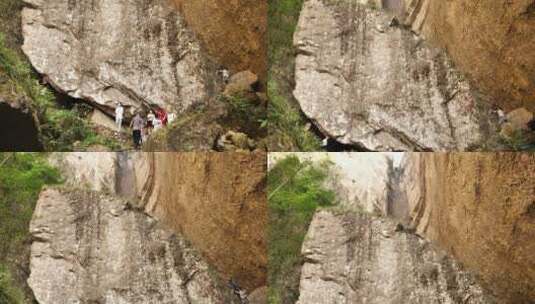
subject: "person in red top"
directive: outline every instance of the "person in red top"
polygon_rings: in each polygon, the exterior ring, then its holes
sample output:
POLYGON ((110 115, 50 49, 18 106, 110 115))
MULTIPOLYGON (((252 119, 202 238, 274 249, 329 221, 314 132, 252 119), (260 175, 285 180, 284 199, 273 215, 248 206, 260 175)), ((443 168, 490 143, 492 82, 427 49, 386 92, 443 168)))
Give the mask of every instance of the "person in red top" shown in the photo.
POLYGON ((167 117, 167 113, 164 109, 160 108, 159 108, 155 110, 156 114, 156 117, 161 121, 164 126, 167 125, 168 118, 167 117))

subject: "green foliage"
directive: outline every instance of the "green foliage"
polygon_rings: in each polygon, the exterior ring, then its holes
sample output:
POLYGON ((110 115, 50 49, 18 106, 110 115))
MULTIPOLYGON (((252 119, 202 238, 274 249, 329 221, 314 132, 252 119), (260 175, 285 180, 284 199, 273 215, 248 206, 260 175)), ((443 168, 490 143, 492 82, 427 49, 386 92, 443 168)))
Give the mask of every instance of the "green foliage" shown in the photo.
POLYGON ((38 120, 40 124, 40 131, 41 139, 46 151, 69 151, 74 149, 73 144, 79 144, 76 148, 82 150, 90 145, 97 144, 106 145, 113 149, 119 145, 112 140, 103 138, 95 134, 84 118, 87 114, 87 110, 79 105, 75 106, 72 110, 61 108, 56 102, 55 97, 48 88, 40 84, 27 61, 20 58, 20 55, 6 45, 4 35, 0 33, 0 73, 5 75, 9 80, 11 90, 31 101, 29 105, 37 115, 38 120))
POLYGON ((293 37, 304 0, 270 0, 268 14, 268 37, 269 43, 268 56, 269 62, 268 93, 270 100, 268 107, 268 127, 270 134, 277 142, 278 147, 272 147, 272 150, 317 151, 321 150, 320 140, 306 127, 306 120, 301 113, 299 107, 292 94, 294 82, 295 52, 293 45, 293 37))
POLYGON ((29 225, 37 199, 42 187, 47 184, 56 184, 62 182, 59 172, 47 164, 43 154, 29 153, 0 153, 0 303, 22 303, 22 287, 12 277, 10 270, 15 260, 19 258, 24 250, 24 244, 29 238, 29 225), (1 302, 8 298, 7 302, 1 302))
POLYGON ((513 151, 517 152, 524 151, 535 151, 535 142, 533 133, 525 130, 515 130, 510 137, 500 136, 499 141, 501 145, 505 146, 505 150, 513 151))
POLYGON ((225 120, 232 128, 245 133, 252 137, 262 137, 265 129, 266 114, 265 107, 250 99, 240 95, 233 96, 220 96, 221 100, 230 106, 230 110, 228 116, 225 120))
POLYGON ((24 295, 21 289, 17 288, 14 283, 12 276, 8 269, 4 266, 0 264, 0 304, 19 304, 24 303, 24 295))
POLYGON ((269 282, 269 304, 285 304, 294 303, 298 298, 298 294, 300 270, 303 261, 300 252, 307 231, 316 209, 322 206, 332 206, 335 201, 335 193, 325 188, 324 183, 328 176, 329 168, 333 164, 329 161, 315 163, 307 161, 302 162, 295 156, 289 156, 276 164, 268 173, 268 199, 270 211, 270 223, 268 232, 269 244, 268 250, 269 266, 268 278, 269 282))
POLYGON ((277 81, 271 80, 268 83, 268 93, 270 97, 270 102, 268 106, 268 124, 271 134, 275 136, 283 147, 289 147, 289 150, 306 151, 318 151, 322 150, 320 140, 311 131, 306 129, 306 122, 299 110, 292 106, 288 99, 278 88, 277 81))

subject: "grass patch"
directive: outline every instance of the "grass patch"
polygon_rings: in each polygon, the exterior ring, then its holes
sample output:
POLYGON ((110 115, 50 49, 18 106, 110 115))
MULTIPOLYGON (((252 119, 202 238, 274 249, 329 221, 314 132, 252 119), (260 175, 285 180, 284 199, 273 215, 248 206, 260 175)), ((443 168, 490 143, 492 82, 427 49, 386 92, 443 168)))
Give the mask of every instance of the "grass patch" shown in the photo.
POLYGON ((268 250, 268 283, 269 287, 268 294, 268 304, 288 304, 295 303, 299 296, 300 269, 303 262, 301 254, 301 247, 316 209, 323 206, 332 206, 335 202, 335 193, 325 188, 324 183, 329 175, 329 169, 332 165, 331 161, 314 162, 302 161, 296 156, 290 156, 279 161, 268 173, 268 199, 270 211, 270 220, 268 232, 269 245, 268 250))
POLYGON ((0 33, 0 78, 3 78, 6 84, 2 86, 3 90, 8 91, 22 97, 26 102, 36 116, 39 127, 40 139, 46 151, 70 151, 75 149, 82 150, 92 145, 99 144, 115 149, 120 145, 113 140, 104 138, 101 136, 97 135, 86 120, 87 112, 83 105, 77 105, 72 109, 66 109, 62 108, 58 105, 52 92, 46 87, 40 84, 37 77, 31 68, 29 63, 16 51, 9 47, 4 34, 0 33))
POLYGON ((224 124, 232 129, 237 130, 246 134, 252 138, 258 138, 265 137, 265 130, 267 126, 265 106, 259 104, 249 98, 239 95, 233 96, 219 96, 220 100, 229 106, 229 112, 227 116, 224 120, 224 124))
POLYGON ((270 0, 268 12, 268 39, 269 43, 268 54, 268 59, 270 63, 268 74, 268 95, 270 99, 268 107, 268 127, 271 139, 270 151, 321 151, 320 140, 306 127, 307 121, 302 114, 299 106, 292 93, 294 86, 295 50, 293 46, 293 38, 304 0, 270 0))
POLYGON ((39 193, 44 185, 61 183, 60 173, 46 163, 45 154, 29 153, 0 153, 0 303, 27 303, 29 297, 25 294, 26 279, 20 275, 22 269, 27 272, 28 255, 30 237, 29 232, 29 225, 39 193))

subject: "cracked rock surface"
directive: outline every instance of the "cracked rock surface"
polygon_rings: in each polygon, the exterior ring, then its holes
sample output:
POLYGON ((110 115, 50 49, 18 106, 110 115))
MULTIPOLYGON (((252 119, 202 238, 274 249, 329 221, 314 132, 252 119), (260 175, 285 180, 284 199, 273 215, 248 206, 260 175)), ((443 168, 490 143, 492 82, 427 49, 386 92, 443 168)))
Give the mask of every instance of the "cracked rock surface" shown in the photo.
POLYGON ((418 36, 401 26, 390 26, 392 17, 384 11, 376 9, 357 1, 343 1, 309 0, 304 3, 294 40, 298 53, 296 60, 296 86, 294 94, 306 115, 318 125, 322 132, 344 144, 350 144, 372 150, 469 150, 483 145, 495 128, 495 122, 483 99, 456 69, 444 51, 431 48, 418 36))
POLYGON ((472 275, 463 270, 457 263, 445 254, 435 250, 428 242, 412 234, 395 231, 395 224, 386 219, 376 218, 364 214, 344 213, 324 210, 317 212, 311 224, 302 249, 305 260, 301 274, 299 304, 341 304, 378 303, 384 304, 393 303, 449 303, 487 304, 496 303, 494 299, 483 290, 472 275))
POLYGON ((74 303, 127 303, 131 304, 140 303, 233 303, 228 297, 228 292, 210 272, 207 264, 192 250, 184 239, 159 227, 156 220, 141 212, 132 208, 130 203, 118 198, 92 191, 52 188, 47 188, 41 194, 29 228, 34 240, 31 248, 30 275, 28 282, 40 304, 74 303))
POLYGON ((86 100, 99 108, 112 114, 117 102, 122 102, 130 112, 144 105, 155 104, 168 110, 180 113, 188 109, 193 105, 206 102, 212 84, 207 76, 209 68, 199 43, 186 27, 182 18, 173 6, 165 0, 150 1, 102 0, 92 1, 72 0, 68 1, 54 0, 49 1, 35 0, 24 0, 27 6, 22 13, 24 44, 22 48, 37 71, 42 74, 51 85, 73 97, 86 100))

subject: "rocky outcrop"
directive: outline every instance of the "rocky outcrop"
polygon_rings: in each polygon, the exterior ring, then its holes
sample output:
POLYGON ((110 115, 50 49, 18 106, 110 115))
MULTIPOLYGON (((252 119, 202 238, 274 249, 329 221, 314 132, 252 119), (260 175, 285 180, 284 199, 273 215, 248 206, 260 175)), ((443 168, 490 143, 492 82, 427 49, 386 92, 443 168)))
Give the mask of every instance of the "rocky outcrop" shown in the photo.
POLYGON ((491 94, 496 104, 508 111, 523 106, 535 112, 535 57, 532 52, 535 47, 535 34, 532 30, 535 26, 535 0, 529 0, 512 1, 505 3, 501 1, 486 1, 481 3, 469 0, 436 1, 432 0, 399 0, 403 7, 401 15, 403 22, 435 44, 446 49, 459 68, 464 72, 485 92, 491 94))
POLYGON ((534 184, 535 156, 528 153, 516 153, 468 154, 452 153, 450 154, 409 154, 404 161, 401 183, 407 197, 409 217, 411 221, 411 227, 417 233, 435 242, 452 254, 468 268, 478 273, 487 287, 495 292, 503 299, 502 303, 531 303, 535 296, 535 222, 534 184))
POLYGON ((392 17, 384 11, 371 8, 371 4, 361 4, 368 1, 343 1, 335 3, 323 0, 309 0, 304 3, 294 41, 298 54, 296 60, 296 86, 294 94, 306 115, 315 122, 322 132, 344 144, 349 144, 372 150, 469 150, 481 146, 495 130, 495 122, 489 110, 485 105, 490 102, 483 98, 455 68, 446 52, 431 47, 418 36, 392 21, 392 17))
POLYGON ((156 220, 133 208, 128 201, 94 191, 49 188, 41 193, 31 224, 30 231, 34 240, 32 245, 30 266, 31 272, 28 282, 40 304, 75 303, 231 303, 229 290, 210 274, 209 266, 195 252, 185 240, 158 225, 156 220))
POLYGON ((142 107, 159 106, 169 111, 180 113, 198 104, 206 104, 212 94, 215 71, 210 68, 199 43, 187 28, 184 21, 172 4, 165 0, 132 2, 111 0, 85 1, 54 1, 24 0, 27 6, 22 13, 24 44, 22 48, 37 71, 45 76, 46 81, 60 91, 68 93, 72 97, 84 99, 99 108, 112 114, 117 102, 122 102, 130 113, 142 107))
POLYGON ((229 1, 207 0, 202 1, 194 0, 173 0, 179 9, 188 25, 198 36, 209 53, 216 58, 219 63, 234 72, 250 70, 265 80, 267 63, 267 45, 266 41, 268 0, 245 0, 229 1))
POLYGON ((316 214, 311 224, 302 250, 305 260, 301 275, 300 296, 298 304, 357 303, 474 303, 488 304, 497 302, 479 286, 473 276, 466 272, 453 260, 443 253, 436 250, 426 241, 414 235, 395 230, 395 224, 386 219, 374 218, 367 215, 345 214, 323 210, 316 214))
POLYGON ((243 287, 251 291, 256 288, 266 285, 267 246, 265 232, 267 221, 267 207, 265 189, 265 153, 133 153, 123 152, 121 153, 57 153, 51 157, 66 177, 68 185, 82 185, 87 188, 116 194, 129 199, 135 207, 146 212, 174 231, 184 235, 191 243, 224 278, 232 277, 243 287))

